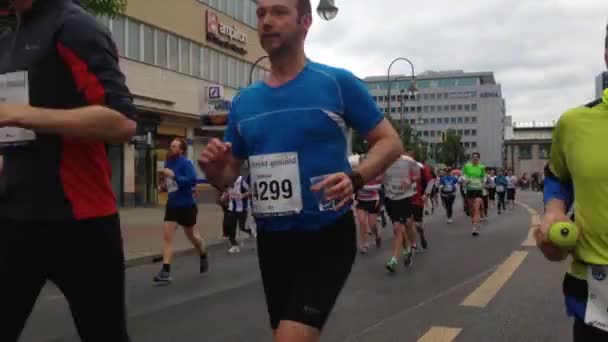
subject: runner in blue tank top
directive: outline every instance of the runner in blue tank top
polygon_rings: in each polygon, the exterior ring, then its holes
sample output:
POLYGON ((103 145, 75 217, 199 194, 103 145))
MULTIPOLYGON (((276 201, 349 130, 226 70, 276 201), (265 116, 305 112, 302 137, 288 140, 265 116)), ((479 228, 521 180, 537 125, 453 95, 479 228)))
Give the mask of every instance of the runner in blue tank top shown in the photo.
POLYGON ((224 140, 212 140, 200 155, 199 164, 212 184, 221 190, 236 179, 243 161, 248 160, 251 179, 252 206, 258 229, 258 256, 271 324, 276 341, 305 342, 318 341, 321 331, 350 272, 356 253, 356 229, 350 205, 354 194, 393 163, 403 150, 396 132, 379 111, 362 81, 346 70, 326 66, 307 59, 304 50, 304 41, 312 22, 310 0, 258 0, 257 5, 260 41, 270 58, 273 72, 267 82, 259 82, 243 90, 235 97, 224 140), (371 147, 367 158, 353 172, 347 159, 349 128, 357 130, 369 143, 371 147))

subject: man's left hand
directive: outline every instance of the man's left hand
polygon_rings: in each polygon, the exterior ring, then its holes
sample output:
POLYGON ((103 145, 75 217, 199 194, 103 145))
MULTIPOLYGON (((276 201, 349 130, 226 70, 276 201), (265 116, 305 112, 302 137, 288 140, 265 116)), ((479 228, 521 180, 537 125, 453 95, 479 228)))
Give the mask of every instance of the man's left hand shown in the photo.
POLYGON ((336 210, 340 209, 345 205, 352 201, 354 190, 352 182, 349 176, 345 173, 342 172, 330 175, 322 181, 311 187, 311 191, 316 192, 321 191, 323 188, 325 192, 325 199, 329 201, 341 201, 336 206, 336 210))
POLYGON ((163 171, 163 172, 166 177, 173 178, 175 176, 174 172, 170 169, 169 168, 165 168, 163 171))

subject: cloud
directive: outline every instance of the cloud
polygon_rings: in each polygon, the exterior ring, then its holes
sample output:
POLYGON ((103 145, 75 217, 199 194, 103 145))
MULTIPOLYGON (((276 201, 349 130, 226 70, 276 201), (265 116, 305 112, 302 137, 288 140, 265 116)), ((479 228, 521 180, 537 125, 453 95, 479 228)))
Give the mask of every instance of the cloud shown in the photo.
MULTIPOLYGON (((448 0, 421 1, 405 0, 339 0, 335 2, 341 11, 333 21, 326 22, 316 17, 307 42, 307 53, 313 60, 349 69, 360 77, 385 74, 391 60, 402 55, 414 63, 417 73, 427 70, 440 70, 495 71, 497 82, 501 83, 508 110, 515 120, 553 120, 568 108, 583 104, 595 98, 595 76, 606 69, 603 60, 603 41, 608 15, 608 0, 463 0, 456 2, 448 0)), ((396 63, 392 72, 409 74, 407 63, 396 63)))

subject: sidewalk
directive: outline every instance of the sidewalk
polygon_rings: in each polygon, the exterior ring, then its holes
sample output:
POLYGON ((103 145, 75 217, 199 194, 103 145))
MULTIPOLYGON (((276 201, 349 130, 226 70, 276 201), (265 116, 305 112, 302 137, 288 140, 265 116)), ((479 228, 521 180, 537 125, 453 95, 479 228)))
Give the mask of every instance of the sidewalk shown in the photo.
MULTIPOLYGON (((153 208, 129 208, 121 209, 120 213, 126 263, 128 267, 149 263, 160 257, 162 253, 162 231, 165 207, 155 207, 153 208)), ((223 243, 222 231, 223 211, 217 204, 199 204, 199 210, 197 222, 197 226, 205 241, 208 246, 217 245, 223 243)), ((193 247, 182 232, 178 229, 174 243, 174 252, 176 256, 193 253, 193 247)), ((244 238, 244 233, 239 236, 244 238)))

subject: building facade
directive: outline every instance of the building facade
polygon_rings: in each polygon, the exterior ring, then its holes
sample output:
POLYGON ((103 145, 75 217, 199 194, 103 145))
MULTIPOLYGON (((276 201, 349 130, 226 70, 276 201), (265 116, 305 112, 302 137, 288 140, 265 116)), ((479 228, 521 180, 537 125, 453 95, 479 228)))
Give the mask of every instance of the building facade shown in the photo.
POLYGON ((553 129, 556 123, 555 121, 543 122, 513 122, 512 124, 507 119, 508 123, 505 129, 505 135, 506 157, 504 164, 508 168, 513 170, 515 175, 521 177, 525 172, 529 177, 534 173, 538 172, 542 173, 550 155, 553 129))
POLYGON ((505 101, 502 96, 501 87, 496 81, 492 72, 471 73, 460 71, 444 71, 440 72, 426 72, 416 76, 416 86, 419 92, 414 96, 407 91, 411 84, 411 77, 400 75, 391 76, 391 97, 389 102, 388 95, 388 84, 386 76, 372 76, 364 79, 375 101, 384 113, 390 113, 391 117, 397 121, 404 120, 412 126, 418 134, 428 144, 430 159, 436 159, 439 145, 442 141, 442 133, 452 128, 460 137, 468 158, 472 152, 480 152, 483 161, 489 166, 501 166, 504 159, 504 123, 506 112, 505 101))
MULTIPOLYGON (((188 157, 194 162, 204 145, 213 137, 222 137, 232 98, 239 89, 248 85, 251 77, 253 81, 265 79, 270 72, 267 60, 262 61, 254 67, 254 63, 265 54, 258 42, 256 8, 252 0, 173 0, 170 5, 164 0, 130 0, 124 16, 99 18, 110 30, 121 56, 120 66, 127 77, 127 84, 132 92, 139 116, 137 136, 129 144, 109 146, 109 156, 113 171, 113 188, 122 206, 141 206, 163 204, 166 200, 166 194, 157 192, 159 173, 162 168, 170 142, 176 137, 186 138, 189 144, 188 157)), ((206 197, 205 175, 197 168, 201 197, 206 197)))

